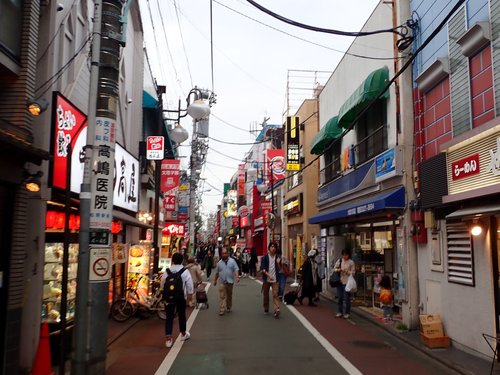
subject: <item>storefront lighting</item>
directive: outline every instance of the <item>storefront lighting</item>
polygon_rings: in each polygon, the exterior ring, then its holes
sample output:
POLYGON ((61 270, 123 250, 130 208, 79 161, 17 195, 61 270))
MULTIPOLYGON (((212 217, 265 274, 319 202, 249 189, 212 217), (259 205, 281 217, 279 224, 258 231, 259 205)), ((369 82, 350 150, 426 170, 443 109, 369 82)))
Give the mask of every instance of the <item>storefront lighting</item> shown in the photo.
POLYGON ((26 190, 30 191, 35 193, 40 191, 41 189, 41 184, 40 177, 44 176, 42 171, 39 171, 34 174, 29 174, 31 173, 26 172, 25 177, 26 175, 25 186, 26 190))
POLYGON ((174 128, 170 131, 169 135, 171 140, 176 143, 180 144, 187 140, 189 136, 189 134, 186 129, 185 129, 178 123, 176 123, 174 128))
POLYGON ((49 104, 47 100, 43 98, 37 99, 36 99, 31 98, 26 101, 28 111, 34 116, 38 116, 42 113, 48 108, 49 104))
POLYGON ((470 231, 471 235, 476 236, 482 235, 481 234, 483 230, 481 223, 480 224, 479 220, 474 220, 474 221, 471 227, 470 226, 470 231))

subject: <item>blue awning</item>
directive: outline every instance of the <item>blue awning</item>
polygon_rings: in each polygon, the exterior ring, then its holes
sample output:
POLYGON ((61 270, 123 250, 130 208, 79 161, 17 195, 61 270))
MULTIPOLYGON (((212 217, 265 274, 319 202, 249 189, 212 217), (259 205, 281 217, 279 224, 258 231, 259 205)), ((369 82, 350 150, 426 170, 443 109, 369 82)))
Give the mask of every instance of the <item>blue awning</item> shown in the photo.
POLYGON ((405 206, 405 189, 402 185, 398 187, 364 198, 345 203, 325 212, 312 216, 309 220, 309 224, 316 224, 341 219, 354 217, 371 213, 387 209, 403 209, 405 206))
POLYGON ((153 96, 146 91, 143 91, 143 108, 150 109, 156 109, 158 106, 158 99, 153 97, 153 96))

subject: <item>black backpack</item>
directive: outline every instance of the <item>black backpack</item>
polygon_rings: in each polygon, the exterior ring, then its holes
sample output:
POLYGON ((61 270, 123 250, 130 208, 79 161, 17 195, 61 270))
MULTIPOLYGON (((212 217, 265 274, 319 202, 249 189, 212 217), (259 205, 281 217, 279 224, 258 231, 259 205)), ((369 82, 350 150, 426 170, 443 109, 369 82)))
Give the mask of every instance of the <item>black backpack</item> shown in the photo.
POLYGON ((163 300, 167 303, 174 303, 185 298, 184 294, 183 285, 183 281, 181 276, 185 269, 186 268, 181 268, 179 271, 174 273, 169 269, 166 270, 167 274, 164 285, 163 290, 163 300))

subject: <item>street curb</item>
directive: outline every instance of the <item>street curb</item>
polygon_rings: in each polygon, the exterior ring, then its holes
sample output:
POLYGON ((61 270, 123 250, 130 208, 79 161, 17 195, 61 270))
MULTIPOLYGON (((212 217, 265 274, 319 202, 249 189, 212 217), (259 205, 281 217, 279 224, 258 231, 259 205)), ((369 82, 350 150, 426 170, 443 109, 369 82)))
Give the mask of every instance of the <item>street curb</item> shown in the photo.
POLYGON ((476 374, 451 361, 440 357, 435 354, 431 351, 424 347, 404 337, 402 333, 394 329, 387 326, 382 325, 373 320, 373 316, 354 307, 353 307, 351 311, 355 315, 360 317, 364 319, 380 329, 381 329, 395 337, 406 344, 418 350, 422 353, 426 355, 436 361, 439 362, 463 375, 476 375, 476 374))

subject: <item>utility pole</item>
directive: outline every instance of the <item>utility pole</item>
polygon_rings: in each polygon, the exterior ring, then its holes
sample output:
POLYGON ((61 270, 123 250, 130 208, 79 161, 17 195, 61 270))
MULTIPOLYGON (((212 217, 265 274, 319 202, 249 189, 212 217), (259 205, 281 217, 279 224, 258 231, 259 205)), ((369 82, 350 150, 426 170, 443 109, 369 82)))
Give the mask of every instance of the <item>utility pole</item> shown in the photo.
POLYGON ((115 133, 115 126, 119 92, 119 64, 121 36, 122 2, 118 0, 94 0, 93 30, 88 115, 87 140, 83 179, 80 196, 80 210, 81 222, 79 244, 78 271, 74 339, 74 356, 72 364, 72 374, 81 375, 105 375, 106 346, 107 342, 108 292, 108 284, 110 277, 111 255, 110 230, 112 218, 115 133))
POLYGON ((196 192, 198 181, 198 175, 197 171, 198 163, 197 153, 198 147, 197 120, 193 118, 193 132, 191 148, 190 167, 190 190, 189 213, 189 252, 194 255, 196 251, 195 241, 196 242, 195 230, 196 204, 196 192))

